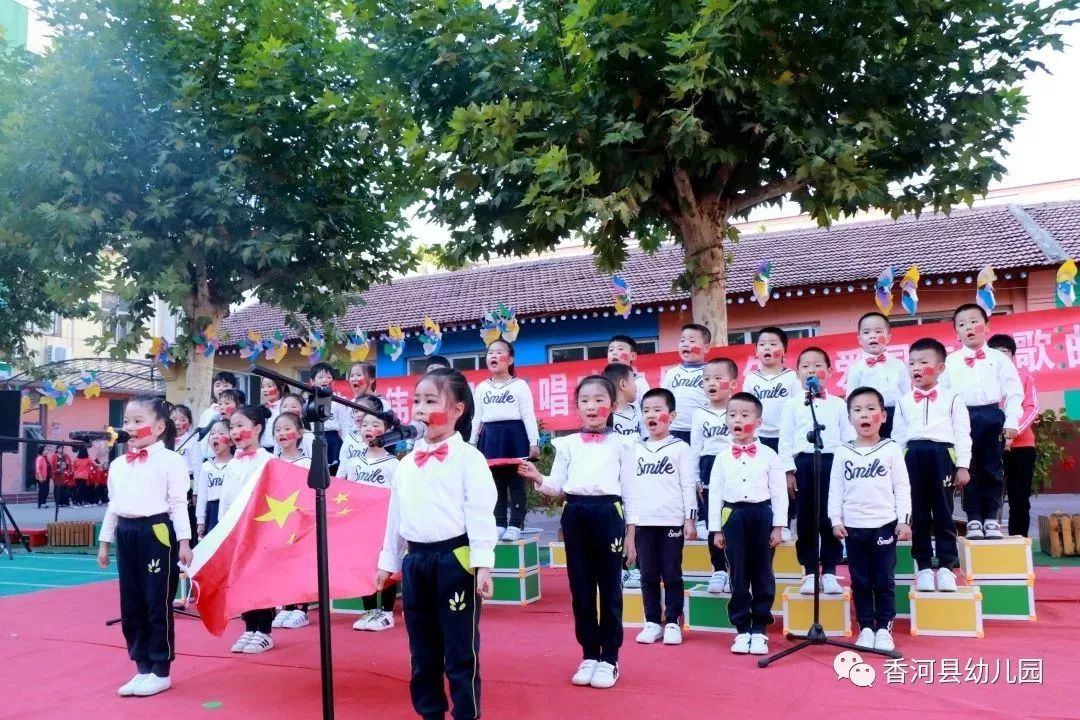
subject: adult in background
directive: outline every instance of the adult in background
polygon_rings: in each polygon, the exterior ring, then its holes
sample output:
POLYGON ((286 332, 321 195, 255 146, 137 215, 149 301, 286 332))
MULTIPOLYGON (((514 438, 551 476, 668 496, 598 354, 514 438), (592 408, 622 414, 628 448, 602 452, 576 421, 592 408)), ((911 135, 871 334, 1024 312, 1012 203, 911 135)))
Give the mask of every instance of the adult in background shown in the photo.
POLYGON ((52 469, 47 454, 50 449, 46 446, 38 448, 38 455, 35 461, 35 479, 37 483, 38 494, 37 507, 40 509, 48 509, 47 501, 49 490, 49 483, 52 469))

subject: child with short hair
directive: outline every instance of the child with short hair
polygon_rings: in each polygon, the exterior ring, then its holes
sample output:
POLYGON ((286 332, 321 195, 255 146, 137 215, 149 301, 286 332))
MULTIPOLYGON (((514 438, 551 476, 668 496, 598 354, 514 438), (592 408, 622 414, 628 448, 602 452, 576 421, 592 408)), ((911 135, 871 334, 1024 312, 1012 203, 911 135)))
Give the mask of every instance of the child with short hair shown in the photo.
MULTIPOLYGON (((331 400, 329 408, 329 417, 325 419, 323 423, 324 437, 326 442, 328 466, 332 472, 336 469, 342 444, 342 422, 347 423, 350 416, 349 411, 339 404, 335 403, 331 400)), ((336 376, 333 367, 327 362, 318 362, 312 366, 310 381, 317 388, 331 388, 336 376)))
POLYGON ((756 438, 775 452, 779 452, 780 422, 784 406, 792 397, 803 397, 802 384, 797 374, 784 366, 785 355, 788 347, 788 338, 786 332, 777 327, 770 326, 762 329, 758 334, 755 349, 755 356, 761 367, 748 373, 743 390, 754 395, 762 403, 762 415, 756 438))
POLYGON ((274 439, 275 435, 274 424, 281 411, 281 401, 286 392, 284 384, 270 378, 262 378, 260 386, 260 402, 270 413, 266 427, 260 440, 261 446, 269 452, 279 454, 280 448, 275 445, 274 439))
POLYGON ((627 544, 632 543, 637 550, 637 563, 641 573, 641 588, 645 623, 636 639, 638 643, 651 644, 662 638, 665 645, 682 644, 681 620, 684 596, 682 572, 682 554, 685 540, 696 540, 697 501, 696 496, 697 472, 692 451, 688 445, 670 434, 669 427, 677 415, 674 395, 666 389, 658 388, 647 391, 642 401, 642 411, 648 432, 648 440, 635 440, 636 473, 632 502, 626 506, 627 544), (661 613, 660 580, 663 580, 663 617, 661 613))
MULTIPOLYGON (((308 424, 304 419, 305 405, 305 401, 302 395, 291 393, 286 393, 282 398, 279 408, 279 412, 289 412, 301 419, 301 424, 304 430, 299 442, 299 447, 302 453, 310 458, 312 455, 312 447, 314 439, 314 435, 308 428, 308 424)), ((277 453, 280 449, 275 442, 274 453, 277 453)))
MULTIPOLYGON (((359 438, 367 444, 367 452, 359 455, 342 456, 336 476, 349 481, 391 492, 393 487, 394 476, 399 463, 398 458, 376 443, 377 438, 390 429, 378 416, 358 413, 356 418, 359 438)), ((394 628, 393 610, 395 602, 395 591, 391 588, 360 598, 364 611, 353 625, 353 630, 377 632, 394 628)), ((366 407, 377 408, 373 399, 360 401, 366 407)))
MULTIPOLYGON (((730 431, 726 422, 727 404, 738 382, 739 369, 737 364, 729 358, 715 358, 706 363, 703 373, 703 382, 708 404, 694 412, 691 431, 691 448, 697 458, 699 483, 698 534, 705 535, 704 525, 708 517, 708 501, 711 472, 716 456, 731 445, 730 431)), ((709 551, 713 572, 708 584, 708 593, 731 592, 725 554, 712 543, 712 535, 709 533, 709 551)))
POLYGON ((647 437, 638 403, 642 399, 637 396, 637 387, 631 366, 621 363, 610 363, 603 369, 603 375, 609 379, 616 388, 616 406, 613 412, 613 428, 615 432, 632 440, 642 439, 647 437))
POLYGON ((497 538, 494 514, 496 491, 485 457, 462 437, 471 430, 473 401, 466 378, 457 370, 439 369, 422 376, 415 389, 413 418, 427 424, 427 433, 402 460, 395 475, 388 512, 386 532, 375 581, 375 591, 383 591, 392 573, 401 572, 404 614, 412 662, 410 692, 415 713, 426 718, 444 717, 448 707, 444 686, 444 673, 449 686, 455 720, 480 717, 479 622, 481 599, 492 597, 491 571, 497 538))
POLYGON ((962 504, 968 519, 966 535, 969 539, 1002 539, 1000 517, 1004 488, 1003 449, 1016 438, 1023 409, 1023 387, 1014 365, 1002 352, 985 346, 990 324, 988 314, 977 304, 966 304, 958 307, 953 316, 954 328, 964 347, 947 357, 941 384, 959 395, 968 409, 971 427, 972 447, 971 482, 963 489, 962 504))
POLYGON ((552 440, 557 453, 549 476, 544 478, 532 464, 524 463, 519 468, 519 474, 536 484, 541 492, 550 495, 564 494, 566 501, 561 520, 566 550, 568 578, 571 592, 576 638, 582 648, 583 659, 571 680, 573 685, 609 688, 615 685, 619 674, 619 652, 623 639, 621 574, 624 552, 631 565, 637 554, 624 515, 623 504, 632 505, 635 470, 633 447, 625 438, 612 432, 612 409, 616 401, 614 385, 601 374, 582 378, 575 391, 575 400, 582 425, 581 432, 552 440))
POLYGON ((1008 532, 1010 536, 1028 536, 1030 524, 1030 497, 1032 493, 1034 468, 1036 461, 1036 442, 1033 426, 1039 415, 1038 397, 1032 373, 1026 369, 1019 367, 1016 362, 1017 347, 1014 339, 1006 334, 994 334, 988 341, 988 345, 1006 355, 1016 367, 1023 389, 1022 414, 1018 422, 1017 435, 1006 446, 1003 458, 1003 465, 1009 509, 1008 532))
POLYGON ((608 364, 618 363, 630 366, 635 386, 635 396, 639 401, 650 388, 647 378, 634 367, 637 357, 638 346, 636 340, 628 335, 619 334, 612 337, 609 342, 607 352, 608 364))
MULTIPOLYGON (((539 431, 534 409, 532 393, 527 383, 513 376, 514 349, 511 343, 498 338, 487 346, 486 364, 492 376, 477 385, 474 394, 476 405, 469 442, 475 445, 488 461, 504 459, 539 458, 539 431)), ((496 465, 492 470, 498 497, 494 510, 499 540, 518 541, 524 528, 527 498, 524 480, 519 476, 515 465, 496 465)))
POLYGON ((171 688, 170 667, 175 655, 175 645, 172 601, 176 594, 179 574, 177 563, 188 565, 192 562, 187 508, 188 474, 183 458, 166 447, 175 439, 175 428, 164 403, 160 397, 145 395, 130 400, 125 408, 123 429, 130 435, 126 452, 112 463, 108 479, 110 502, 100 529, 98 563, 104 570, 110 563, 109 545, 115 543, 120 590, 121 624, 130 658, 136 663, 137 675, 118 689, 119 696, 151 696, 171 688))
MULTIPOLYGON (((191 410, 187 405, 178 404, 173 407, 170 416, 176 429, 175 451, 183 457, 188 470, 189 480, 188 503, 189 524, 194 530, 197 522, 196 515, 195 480, 201 468, 204 459, 203 444, 198 437, 198 430, 192 426, 193 416, 191 410)), ((181 596, 188 597, 188 581, 186 577, 181 580, 181 596)), ((190 544, 193 548, 197 545, 198 537, 193 537, 190 544)))
POLYGON ((232 390, 236 388, 238 383, 236 374, 229 371, 219 371, 212 376, 211 404, 203 412, 200 417, 199 423, 199 427, 205 427, 222 415, 221 409, 219 403, 219 397, 222 392, 226 390, 232 390))
POLYGON ((786 523, 788 501, 783 469, 777 455, 770 447, 756 442, 755 433, 762 419, 762 403, 754 394, 738 392, 728 402, 726 419, 732 438, 732 445, 717 455, 711 472, 708 526, 714 546, 726 552, 731 578, 732 594, 728 607, 729 617, 737 632, 730 652, 737 654, 767 655, 768 647, 765 630, 773 621, 771 609, 775 596, 775 578, 772 567, 773 550, 781 543, 781 529, 786 523))
POLYGON ((211 425, 208 435, 209 444, 212 454, 201 466, 196 487, 196 524, 199 541, 218 524, 220 495, 224 479, 225 470, 233 454, 229 423, 225 420, 218 420, 211 425))
POLYGON ((430 355, 424 363, 424 373, 430 372, 432 370, 440 368, 444 368, 448 369, 452 368, 450 360, 444 356, 440 355, 430 355))
POLYGON ((885 416, 884 399, 879 391, 870 387, 859 387, 850 392, 847 399, 849 418, 857 436, 836 449, 827 498, 828 515, 834 536, 846 542, 853 598, 857 620, 861 629, 855 645, 886 652, 896 650, 891 631, 895 613, 895 590, 896 540, 910 540, 911 489, 902 449, 897 443, 880 435, 885 416))
POLYGON ((703 387, 703 374, 705 355, 712 341, 711 332, 707 327, 693 322, 682 326, 678 347, 680 365, 669 369, 665 374, 660 386, 669 390, 675 395, 678 412, 677 419, 670 430, 671 434, 689 444, 692 418, 695 411, 708 404, 703 387))
POLYGON ((862 387, 873 387, 883 396, 885 405, 885 418, 880 434, 882 438, 891 438, 896 402, 911 389, 907 369, 901 360, 887 352, 891 334, 891 325, 887 316, 877 311, 864 314, 857 323, 857 336, 862 351, 860 357, 846 370, 845 385, 847 391, 862 387))
POLYGON ((954 486, 962 488, 970 482, 971 438, 968 412, 961 398, 939 383, 945 369, 946 348, 934 338, 921 338, 909 347, 908 362, 913 390, 903 396, 897 406, 893 437, 903 450, 911 486, 912 516, 912 554, 917 569, 915 590, 932 592, 935 588, 933 560, 936 553, 938 568, 936 578, 937 591, 955 592, 957 588, 953 570, 959 565, 955 526, 952 518, 954 486))
POLYGON ((820 493, 818 506, 813 508, 812 495, 814 476, 814 445, 808 436, 813 427, 813 416, 802 394, 789 399, 782 412, 780 428, 780 458, 786 472, 789 491, 797 500, 797 521, 796 554, 805 571, 805 576, 799 590, 800 594, 813 594, 820 562, 822 590, 825 594, 842 594, 843 590, 837 581, 836 568, 842 557, 841 542, 832 534, 826 503, 835 449, 853 436, 844 399, 828 394, 824 387, 831 373, 831 361, 826 351, 816 347, 808 347, 799 354, 797 366, 799 379, 806 387, 809 377, 817 377, 823 390, 811 399, 818 424, 822 426, 821 439, 820 493), (818 525, 816 537, 812 531, 815 515, 818 525))

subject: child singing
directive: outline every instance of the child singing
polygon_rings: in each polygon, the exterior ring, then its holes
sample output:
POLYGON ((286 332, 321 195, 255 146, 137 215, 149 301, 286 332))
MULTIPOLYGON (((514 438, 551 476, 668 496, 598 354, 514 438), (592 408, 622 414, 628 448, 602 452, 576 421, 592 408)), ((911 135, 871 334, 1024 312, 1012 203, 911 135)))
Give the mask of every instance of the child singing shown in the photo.
MULTIPOLYGON (((511 344, 501 339, 493 342, 487 347, 486 364, 492 376, 479 384, 475 390, 476 414, 473 419, 470 440, 488 460, 539 457, 539 435, 531 391, 527 383, 513 376, 514 350, 511 344)), ((519 541, 524 525, 526 506, 526 492, 523 479, 518 476, 515 465, 504 465, 491 468, 499 498, 494 511, 500 540, 519 541)))
POLYGON ((638 386, 635 382, 634 374, 630 366, 622 363, 610 363, 603 369, 603 375, 609 379, 616 388, 616 405, 613 415, 613 429, 616 433, 628 437, 631 441, 646 438, 648 435, 645 430, 639 406, 641 399, 637 395, 638 386))
POLYGON ((627 544, 635 546, 640 573, 645 624, 635 641, 650 645, 662 638, 665 645, 682 644, 681 620, 685 590, 681 571, 684 541, 696 539, 697 496, 697 471, 692 452, 687 444, 670 434, 669 429, 676 416, 675 399, 670 391, 659 388, 647 391, 642 402, 642 411, 649 436, 647 440, 634 442, 636 469, 634 489, 626 506, 627 524, 627 544), (661 579, 663 583, 663 618, 661 614, 661 579))
POLYGON ((566 502, 561 519, 577 641, 582 647, 583 659, 571 680, 574 685, 608 689, 617 682, 619 671, 619 651, 623 640, 621 575, 624 552, 632 565, 636 555, 624 518, 623 501, 631 503, 635 473, 633 446, 611 430, 611 411, 615 401, 615 388, 604 376, 592 375, 581 380, 575 391, 575 399, 582 426, 581 432, 552 440, 556 451, 550 477, 543 477, 532 464, 522 463, 518 472, 536 484, 541 492, 551 495, 564 494, 566 502))
MULTIPOLYGON (((367 452, 352 456, 342 456, 336 476, 388 492, 392 491, 394 476, 400 460, 375 443, 376 439, 390 429, 378 416, 357 413, 358 435, 368 445, 367 452)), ((393 611, 395 600, 395 592, 393 587, 361 598, 364 611, 353 625, 353 629, 361 631, 383 631, 394 627, 393 611)), ((377 411, 381 408, 373 396, 357 401, 362 405, 377 411)))
POLYGON ((213 422, 208 435, 208 443, 213 456, 204 461, 198 477, 196 493, 196 511, 197 535, 200 540, 218 524, 220 495, 226 468, 233 455, 229 423, 223 419, 213 422))
POLYGON ((732 437, 732 445, 717 456, 711 475, 708 528, 718 549, 726 550, 733 593, 728 606, 730 620, 738 632, 731 648, 731 653, 764 655, 769 653, 765 629, 773 622, 771 609, 775 596, 775 578, 772 567, 773 550, 781 541, 781 528, 786 524, 788 499, 783 469, 776 453, 769 446, 755 442, 755 433, 762 419, 762 404, 753 394, 740 392, 733 395, 728 403, 726 420, 732 437))
POLYGON ((848 393, 859 387, 871 387, 881 393, 885 403, 885 418, 880 434, 883 439, 891 437, 896 404, 911 388, 907 370, 900 359, 886 353, 891 336, 891 327, 888 317, 878 312, 868 312, 859 319, 857 326, 857 334, 862 354, 848 369, 844 382, 848 393))
MULTIPOLYGON (((235 457, 228 463, 224 475, 219 504, 219 518, 225 517, 233 503, 245 504, 255 481, 272 455, 262 448, 260 443, 263 427, 268 418, 269 411, 261 405, 245 405, 236 410, 230 418, 230 434, 236 449, 235 457)), ((240 615, 245 623, 245 631, 229 649, 234 653, 257 654, 272 649, 274 645, 271 635, 272 625, 275 615, 274 608, 248 610, 240 615)))
POLYGON ((895 590, 896 540, 910 540, 911 489, 902 449, 893 440, 881 438, 880 431, 885 417, 884 398, 875 388, 862 387, 851 390, 847 399, 850 421, 858 436, 853 441, 842 444, 836 450, 832 467, 827 506, 834 537, 846 542, 854 606, 861 631, 855 644, 861 647, 887 651, 896 649, 891 630, 895 613, 895 590))
POLYGON ((635 395, 639 402, 650 388, 647 378, 633 366, 637 358, 638 343, 630 336, 620 334, 612 337, 608 344, 607 357, 609 364, 617 363, 627 365, 631 370, 635 387, 635 395))
POLYGON ((479 622, 482 597, 492 597, 491 570, 497 538, 494 514, 496 491, 485 457, 462 438, 472 427, 473 400, 465 377, 456 370, 437 369, 421 377, 414 392, 413 418, 427 424, 427 434, 398 465, 388 511, 386 534, 374 584, 377 592, 382 592, 392 573, 402 572, 404 615, 412 662, 410 689, 414 711, 423 718, 443 718, 449 707, 444 689, 444 674, 448 682, 453 706, 451 714, 455 720, 480 718, 479 622))
MULTIPOLYGON (((273 422, 273 441, 278 450, 274 457, 308 470, 311 465, 311 459, 298 447, 304 431, 301 419, 291 412, 281 412, 273 422)), ((307 614, 308 603, 286 605, 275 616, 272 623, 272 628, 297 629, 309 625, 309 619, 307 614)))
MULTIPOLYGON (((301 424, 304 430, 299 442, 300 451, 306 456, 310 458, 312 454, 312 446, 314 438, 314 434, 308 429, 308 425, 304 420, 305 401, 301 395, 289 393, 283 396, 280 406, 280 412, 289 412, 301 419, 301 424)), ((280 450, 275 441, 274 453, 280 450)))
POLYGON ((1018 367, 1016 360, 1017 347, 1014 339, 1006 334, 994 334, 988 341, 989 347, 996 349, 1008 357, 1016 367, 1023 389, 1022 414, 1019 421, 1016 436, 1005 450, 1003 457, 1003 465, 1009 509, 1008 532, 1010 536, 1028 536, 1030 523, 1030 498, 1033 486, 1033 477, 1036 461, 1036 440, 1033 428, 1039 414, 1038 396, 1031 371, 1018 367))
POLYGON ((679 418, 671 429, 671 434, 689 444, 692 416, 698 408, 704 407, 707 403, 703 385, 703 372, 705 355, 711 343, 711 332, 703 325, 691 323, 682 326, 678 347, 680 365, 668 370, 662 379, 661 387, 670 390, 675 396, 679 418))
POLYGON ((121 624, 130 657, 136 664, 137 674, 117 690, 120 696, 151 696, 171 688, 170 665, 175 656, 172 600, 176 595, 179 573, 177 563, 192 563, 187 507, 188 474, 183 458, 164 446, 174 439, 175 429, 162 400, 154 396, 140 396, 129 401, 125 409, 123 430, 131 435, 125 454, 118 457, 110 467, 108 483, 110 502, 101 526, 98 559, 99 567, 108 568, 110 544, 115 543, 120 590, 121 624))
POLYGON ((260 440, 261 446, 269 452, 274 453, 279 449, 275 447, 273 428, 276 419, 280 413, 282 399, 286 392, 284 384, 269 378, 263 378, 260 387, 260 402, 268 410, 269 414, 267 425, 260 440))

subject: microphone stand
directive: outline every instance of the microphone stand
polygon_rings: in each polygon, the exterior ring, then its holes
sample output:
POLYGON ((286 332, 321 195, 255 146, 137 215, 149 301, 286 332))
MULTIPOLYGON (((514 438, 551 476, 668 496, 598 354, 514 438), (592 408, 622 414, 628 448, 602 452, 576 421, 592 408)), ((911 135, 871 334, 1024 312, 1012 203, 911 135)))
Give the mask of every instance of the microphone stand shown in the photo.
MULTIPOLYGON (((321 682, 322 690, 322 717, 326 720, 333 720, 334 712, 331 639, 330 632, 330 603, 326 500, 325 491, 330 482, 324 426, 324 422, 331 416, 331 401, 387 421, 387 413, 374 412, 358 404, 335 397, 331 388, 322 388, 307 384, 263 367, 256 366, 251 370, 252 374, 273 380, 308 393, 311 398, 305 408, 304 419, 312 423, 314 436, 311 461, 308 477, 308 486, 315 490, 315 506, 318 584, 321 682)), ((400 421, 393 415, 392 424, 400 426, 400 421)))
MULTIPOLYGON (((808 647, 823 645, 851 650, 861 653, 873 653, 898 660, 904 656, 901 652, 859 647, 852 643, 832 639, 827 636, 820 621, 820 608, 821 578, 815 567, 815 577, 813 599, 813 620, 807 634, 787 633, 787 639, 792 641, 799 640, 797 644, 758 661, 759 667, 766 668, 772 663, 808 647)), ((812 428, 807 434, 807 441, 813 445, 812 486, 811 498, 813 510, 811 524, 812 539, 815 544, 819 543, 820 526, 821 478, 821 457, 823 446, 821 434, 825 427, 818 423, 813 400, 819 396, 819 392, 807 390, 805 403, 810 409, 812 428)))
MULTIPOLYGON (((22 533, 1 494, 0 496, 0 553, 7 555, 10 561, 14 559, 9 539, 7 525, 9 521, 14 534, 15 542, 21 542, 27 552, 32 552, 28 537, 22 533)), ((74 441, 67 441, 30 438, 23 438, 15 436, 0 436, 0 443, 17 443, 32 446, 46 446, 50 445, 80 448, 88 447, 89 443, 74 441)), ((3 468, 3 452, 0 452, 0 486, 2 486, 3 468)), ((54 522, 58 517, 58 505, 54 502, 54 522)))

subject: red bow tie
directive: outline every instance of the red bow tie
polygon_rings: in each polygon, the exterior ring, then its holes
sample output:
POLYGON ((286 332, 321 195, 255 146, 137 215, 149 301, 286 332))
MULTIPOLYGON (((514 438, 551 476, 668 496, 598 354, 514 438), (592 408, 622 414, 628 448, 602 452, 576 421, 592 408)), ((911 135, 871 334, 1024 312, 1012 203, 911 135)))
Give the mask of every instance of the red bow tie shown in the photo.
POLYGON ((248 450, 242 450, 236 453, 236 458, 238 459, 253 458, 256 454, 258 450, 252 449, 248 450))
POLYGON ((969 368, 973 368, 976 361, 985 359, 986 355, 983 349, 980 349, 971 356, 963 358, 965 363, 969 368))
POLYGON ((757 448, 756 444, 753 443, 746 446, 733 445, 732 450, 732 454, 735 459, 739 459, 744 453, 752 458, 756 456, 757 448))
POLYGON ((925 398, 932 402, 936 400, 938 396, 936 389, 935 389, 925 393, 915 389, 914 394, 914 398, 916 403, 922 402, 925 398))
POLYGON ((887 360, 887 355, 884 353, 876 356, 871 356, 866 358, 866 363, 870 368, 880 363, 885 363, 887 360))
POLYGON ((139 450, 130 450, 125 453, 125 456, 128 463, 142 462, 147 460, 148 456, 148 450, 144 448, 139 450))
POLYGON ((446 458, 448 454, 448 446, 444 443, 439 445, 435 449, 428 451, 420 450, 416 450, 414 454, 414 459, 417 466, 421 468, 432 458, 439 462, 443 462, 446 458))
POLYGON ((606 433, 598 432, 592 432, 582 431, 581 436, 584 443, 601 443, 606 436, 606 433))

